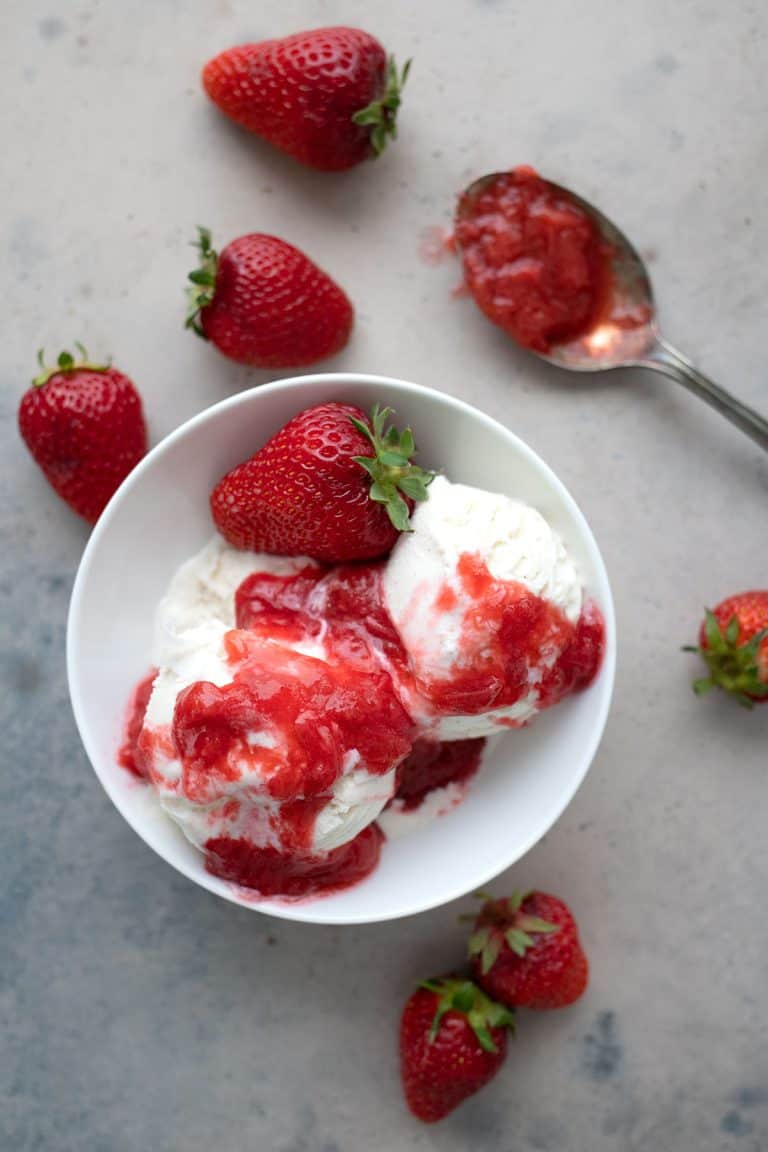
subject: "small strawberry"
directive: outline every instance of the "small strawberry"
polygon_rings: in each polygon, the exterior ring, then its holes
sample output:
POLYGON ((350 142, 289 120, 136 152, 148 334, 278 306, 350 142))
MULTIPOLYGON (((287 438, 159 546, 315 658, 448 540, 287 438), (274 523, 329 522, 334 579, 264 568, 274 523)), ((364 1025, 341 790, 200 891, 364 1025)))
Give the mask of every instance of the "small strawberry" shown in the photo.
POLYGON ((20 432, 35 460, 56 492, 81 516, 93 524, 118 486, 146 453, 147 436, 139 394, 130 379, 109 365, 90 363, 84 348, 78 343, 76 347, 82 358, 79 362, 70 352, 61 352, 55 367, 46 369, 42 352, 38 354, 41 370, 21 399, 18 415, 20 432))
POLYGON ((754 590, 732 596, 724 600, 711 611, 707 610, 700 629, 699 647, 687 647, 683 650, 700 653, 708 666, 709 675, 694 682, 693 687, 697 695, 703 695, 718 686, 736 698, 744 707, 751 708, 756 703, 768 701, 768 590, 754 590))
POLYGON ((400 72, 376 39, 358 28, 332 27, 297 33, 286 38, 243 45, 226 50, 205 64, 201 80, 209 98, 231 119, 303 163, 320 170, 343 170, 383 151, 389 139, 396 137, 396 118, 410 62, 400 72))
POLYGON ((523 1006, 535 1009, 551 1009, 571 1004, 583 994, 588 980, 588 963, 580 943, 577 925, 568 907, 556 897, 536 891, 526 893, 516 892, 508 899, 487 899, 475 923, 475 929, 468 943, 475 980, 488 995, 508 1006, 523 1006))
POLYGON ((389 553, 400 531, 408 531, 411 502, 425 500, 432 474, 409 462, 415 450, 410 427, 402 433, 384 425, 392 410, 376 406, 370 419, 354 405, 330 402, 300 412, 248 460, 237 466, 218 483, 211 496, 212 517, 220 533, 234 547, 279 554, 305 555, 327 563, 373 558, 389 553))
POLYGON ((407 1104, 413 1114, 424 1122, 435 1122, 452 1111, 464 1100, 478 1091, 496 1075, 506 1056, 507 1032, 514 1024, 513 1013, 489 999, 470 981, 452 977, 424 982, 406 1001, 400 1024, 401 1075, 407 1104))
POLYGON ((233 240, 218 254, 212 247, 210 230, 199 228, 200 267, 190 274, 189 305, 186 326, 215 344, 221 353, 239 363, 265 369, 309 365, 341 351, 349 339, 354 317, 353 306, 343 290, 299 249, 276 237, 253 232, 233 240))

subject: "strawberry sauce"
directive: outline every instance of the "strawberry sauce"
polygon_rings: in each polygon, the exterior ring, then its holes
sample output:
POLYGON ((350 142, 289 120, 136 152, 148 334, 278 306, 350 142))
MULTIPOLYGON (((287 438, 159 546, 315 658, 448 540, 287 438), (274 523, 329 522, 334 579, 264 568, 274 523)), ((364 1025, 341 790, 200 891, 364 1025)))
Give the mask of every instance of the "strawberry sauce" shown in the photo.
POLYGON ((258 891, 262 896, 307 897, 342 890, 364 879, 377 866, 384 837, 377 825, 371 824, 352 840, 323 856, 292 855, 268 846, 260 848, 246 839, 221 837, 206 842, 206 868, 215 876, 258 891))
POLYGON ((476 773, 480 765, 483 749, 486 742, 484 738, 478 738, 441 743, 428 740, 417 740, 409 754, 398 768, 396 798, 404 800, 405 811, 417 809, 428 794, 451 783, 465 783, 476 773))
POLYGON ((195 803, 209 804, 246 774, 257 776, 266 795, 281 802, 327 794, 345 769, 345 758, 354 752, 370 774, 384 774, 411 749, 411 720, 396 697, 389 675, 375 667, 368 669, 323 661, 264 641, 250 633, 238 629, 227 634, 225 644, 233 670, 233 682, 221 688, 206 682, 196 682, 179 694, 174 712, 173 741, 182 765, 183 794, 195 803))
MULTIPOLYGON (((445 677, 419 681, 419 687, 439 715, 473 715, 513 705, 524 698, 531 698, 538 710, 552 706, 567 695, 587 687, 599 670, 604 644, 604 625, 597 607, 588 603, 575 625, 551 602, 532 593, 524 584, 494 579, 481 556, 465 552, 459 559, 456 574, 463 598, 472 605, 463 615, 458 658, 445 677)), ((437 593, 436 605, 444 604, 456 591, 448 584, 437 593)))
POLYGON ((461 250, 467 286, 481 310, 524 347, 546 352, 553 344, 579 337, 594 325, 609 293, 609 251, 592 219, 571 199, 560 194, 530 167, 519 167, 490 181, 479 194, 460 198, 454 235, 461 250))
POLYGON ((147 775, 138 746, 139 740, 154 682, 158 669, 152 669, 135 687, 129 704, 123 742, 118 752, 118 763, 138 778, 145 779, 147 775))
POLYGON ((604 640, 600 611, 589 604, 576 624, 522 585, 494 579, 480 556, 465 553, 460 557, 455 581, 438 590, 434 611, 449 612, 464 604, 458 660, 440 681, 416 682, 405 650, 384 605, 381 562, 325 568, 310 566, 292 575, 252 574, 235 591, 235 628, 224 634, 223 645, 232 680, 222 686, 199 680, 177 693, 172 724, 142 727, 155 671, 140 683, 134 694, 119 762, 136 775, 148 776, 159 792, 195 808, 195 833, 210 873, 268 896, 305 897, 338 890, 360 881, 376 866, 384 836, 373 823, 347 844, 321 853, 314 848, 316 820, 332 799, 339 778, 359 768, 372 778, 397 770, 397 796, 414 809, 432 789, 470 778, 479 766, 484 739, 439 743, 422 739, 409 711, 433 715, 471 715, 502 707, 532 694, 539 710, 588 685, 599 668, 604 640))

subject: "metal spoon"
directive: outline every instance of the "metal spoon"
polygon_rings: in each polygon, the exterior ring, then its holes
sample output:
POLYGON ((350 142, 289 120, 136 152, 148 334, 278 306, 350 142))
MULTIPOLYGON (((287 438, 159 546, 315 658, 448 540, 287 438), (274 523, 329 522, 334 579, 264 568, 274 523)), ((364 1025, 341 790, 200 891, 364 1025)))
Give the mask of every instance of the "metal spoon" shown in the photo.
MULTIPOLYGON (((681 384, 709 404, 754 440, 763 450, 768 451, 768 420, 708 378, 662 337, 657 326, 651 282, 641 257, 625 235, 593 205, 560 185, 547 181, 548 186, 560 196, 570 199, 592 218, 610 249, 612 296, 610 311, 590 330, 578 338, 552 345, 546 352, 530 349, 543 360, 572 371, 591 372, 627 367, 642 367, 659 372, 681 384)), ((504 173, 491 173, 473 182, 459 200, 459 213, 467 214, 477 196, 504 173)))

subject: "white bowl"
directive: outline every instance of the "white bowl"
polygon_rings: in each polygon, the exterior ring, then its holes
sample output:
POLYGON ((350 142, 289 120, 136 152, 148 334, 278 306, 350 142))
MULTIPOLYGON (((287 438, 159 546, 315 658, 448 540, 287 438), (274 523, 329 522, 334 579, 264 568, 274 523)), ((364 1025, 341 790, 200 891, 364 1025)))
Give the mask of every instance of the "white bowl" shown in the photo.
POLYGON ((118 810, 152 849, 197 884, 235 903, 282 918, 321 923, 366 923, 410 915, 447 902, 477 888, 518 860, 548 831, 576 792, 595 754, 607 718, 615 670, 615 623, 611 591, 602 558, 586 521, 570 494, 543 461, 510 431, 469 405, 436 391, 390 378, 349 374, 321 374, 285 380, 241 393, 209 408, 177 429, 147 455, 121 486, 98 521, 82 557, 70 604, 67 645, 69 687, 77 725, 94 770, 118 810), (410 423, 416 432, 420 463, 447 471, 450 479, 515 496, 535 506, 561 535, 605 618, 607 643, 601 671, 592 686, 536 719, 530 728, 505 734, 495 742, 462 805, 415 833, 385 844, 378 869, 362 883, 341 893, 296 903, 258 899, 207 873, 201 855, 161 810, 150 788, 135 780, 116 763, 131 688, 149 669, 154 610, 177 566, 200 549, 213 533, 208 501, 211 488, 225 472, 250 455, 299 410, 330 399, 353 402, 368 411, 376 400, 395 408, 399 425, 410 423))

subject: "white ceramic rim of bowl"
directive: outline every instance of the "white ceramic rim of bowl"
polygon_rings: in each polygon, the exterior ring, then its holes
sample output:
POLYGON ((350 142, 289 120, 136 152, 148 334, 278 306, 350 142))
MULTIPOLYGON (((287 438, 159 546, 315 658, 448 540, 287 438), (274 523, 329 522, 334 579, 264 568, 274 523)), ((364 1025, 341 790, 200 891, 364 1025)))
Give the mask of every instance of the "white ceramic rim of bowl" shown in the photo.
MULTIPOLYGON (((504 425, 473 406, 449 394, 395 377, 352 372, 330 372, 295 376, 255 386, 209 406, 176 428, 151 449, 118 488, 96 523, 82 555, 73 586, 67 621, 66 660, 70 698, 78 731, 95 774, 118 811, 149 848, 195 884, 241 908, 247 908, 283 919, 331 925, 377 923, 419 914, 458 899, 488 883, 527 854, 557 822, 584 781, 599 746, 609 714, 615 680, 616 652, 616 626, 613 596, 605 564, 589 524, 565 485, 539 455, 504 425), (603 582, 600 606, 605 621, 607 642, 600 677, 608 679, 590 741, 584 754, 582 770, 545 827, 537 828, 511 859, 504 859, 486 875, 448 891, 442 898, 404 907, 400 912, 358 917, 302 915, 306 904, 274 901, 267 906, 262 902, 251 904, 238 898, 235 889, 225 892, 215 886, 215 879, 203 871, 200 875, 174 861, 145 840, 141 830, 127 812, 120 793, 101 770, 89 734, 82 701, 75 649, 78 617, 83 609, 83 592, 92 558, 115 510, 135 482, 169 446, 220 411, 246 403, 254 393, 262 395, 296 386, 327 383, 345 385, 360 383, 407 394, 418 393, 447 406, 460 409, 473 419, 500 429, 533 466, 545 474, 572 515, 580 523, 593 563, 603 582)), ((309 902, 316 913, 322 897, 309 902)))

